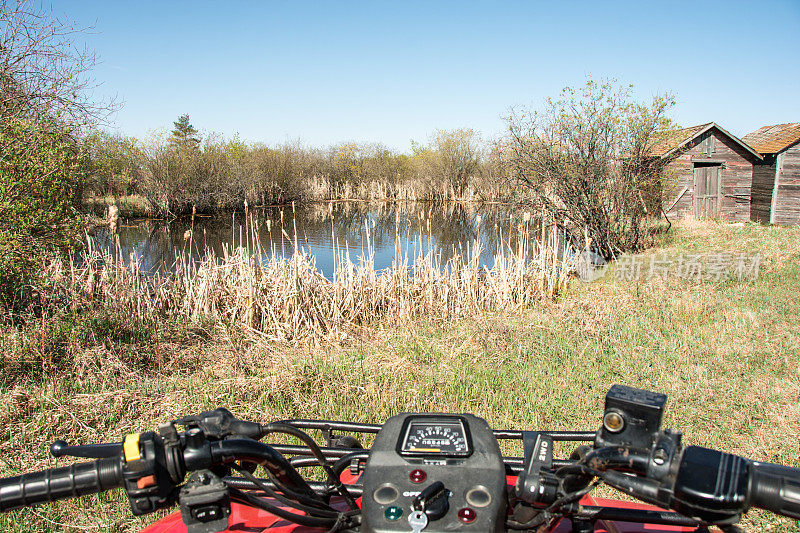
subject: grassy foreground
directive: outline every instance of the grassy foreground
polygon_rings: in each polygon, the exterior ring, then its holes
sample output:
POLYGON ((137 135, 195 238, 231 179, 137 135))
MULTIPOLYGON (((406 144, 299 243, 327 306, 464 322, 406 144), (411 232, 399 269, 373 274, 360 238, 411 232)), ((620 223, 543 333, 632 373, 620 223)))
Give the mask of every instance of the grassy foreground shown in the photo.
MULTIPOLYGON (((590 284, 574 280, 564 296, 514 314, 488 314, 454 323, 418 323, 406 329, 389 325, 341 345, 294 347, 257 341, 218 325, 159 321, 143 322, 121 313, 72 315, 31 323, 16 331, 6 327, 0 336, 3 370, 0 379, 0 476, 56 465, 46 448, 57 437, 76 443, 117 440, 126 432, 153 429, 159 421, 224 404, 241 417, 264 420, 292 417, 322 417, 375 422, 403 410, 472 412, 488 419, 494 427, 593 430, 598 426, 604 392, 615 382, 666 392, 670 397, 665 424, 685 432, 684 442, 720 448, 754 458, 800 467, 800 229, 687 222, 674 226, 651 253, 675 256, 681 253, 761 252, 763 259, 758 280, 688 281, 676 278, 624 281, 611 274, 590 284)), ((114 493, 0 515, 0 529, 19 531, 135 531, 154 519, 133 519, 122 495, 114 493)), ((744 526, 751 531, 800 531, 797 525, 752 512, 744 526)))

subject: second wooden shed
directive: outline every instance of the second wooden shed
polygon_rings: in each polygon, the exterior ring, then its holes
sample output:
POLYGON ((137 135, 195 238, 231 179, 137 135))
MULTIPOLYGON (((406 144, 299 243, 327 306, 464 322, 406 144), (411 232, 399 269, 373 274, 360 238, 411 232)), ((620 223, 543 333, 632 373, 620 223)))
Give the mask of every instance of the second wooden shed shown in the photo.
POLYGON ((778 224, 800 224, 800 123, 788 123, 763 127, 745 136, 742 140, 764 156, 764 160, 753 168, 753 177, 751 211, 751 219, 758 222, 778 224))

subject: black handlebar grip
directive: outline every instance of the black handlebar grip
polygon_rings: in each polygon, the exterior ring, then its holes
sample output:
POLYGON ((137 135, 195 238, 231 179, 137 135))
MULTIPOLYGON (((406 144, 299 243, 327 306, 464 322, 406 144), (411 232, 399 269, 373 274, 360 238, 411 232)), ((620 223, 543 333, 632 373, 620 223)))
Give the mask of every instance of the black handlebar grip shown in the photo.
POLYGON ((120 457, 114 457, 52 469, 48 469, 5 479, 0 479, 0 511, 6 511, 22 507, 95 493, 119 487, 123 484, 123 478, 120 457))
POLYGON ((753 461, 750 465, 749 499, 752 506, 771 511, 778 514, 800 520, 800 469, 774 464, 757 462, 753 461))

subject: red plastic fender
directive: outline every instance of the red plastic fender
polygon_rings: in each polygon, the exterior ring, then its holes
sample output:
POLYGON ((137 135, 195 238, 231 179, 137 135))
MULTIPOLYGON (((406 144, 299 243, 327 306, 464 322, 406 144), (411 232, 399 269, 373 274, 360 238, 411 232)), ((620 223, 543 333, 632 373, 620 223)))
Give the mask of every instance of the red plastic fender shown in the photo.
MULTIPOLYGON (((231 508, 228 532, 233 533, 245 531, 249 533, 318 533, 326 530, 322 528, 311 528, 290 523, 265 511, 233 502, 231 508)), ((645 524, 622 522, 606 522, 601 520, 596 523, 595 533, 651 533, 694 532, 697 528, 689 527, 645 524)), ((141 533, 187 533, 178 511, 158 521, 144 529, 141 533)), ((646 510, 664 510, 654 506, 643 504, 603 498, 597 498, 587 495, 579 502, 584 505, 646 510)), ((572 530, 569 520, 564 520, 552 532, 557 533, 568 533, 572 530)), ((350 484, 357 480, 346 470, 342 477, 343 483, 350 484)), ((508 483, 512 487, 516 481, 516 477, 508 477, 508 483)), ((465 525, 462 530, 467 531, 470 527, 465 525)), ((357 504, 362 503, 359 497, 357 504)))

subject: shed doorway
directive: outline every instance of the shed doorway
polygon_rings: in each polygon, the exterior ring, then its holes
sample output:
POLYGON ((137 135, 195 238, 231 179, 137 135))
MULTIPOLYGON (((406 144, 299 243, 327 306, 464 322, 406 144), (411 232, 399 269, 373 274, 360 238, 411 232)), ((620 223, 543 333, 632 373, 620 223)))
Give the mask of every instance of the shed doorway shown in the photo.
POLYGON ((696 218, 718 218, 720 214, 721 194, 720 186, 721 170, 721 163, 694 163, 694 213, 696 218))

